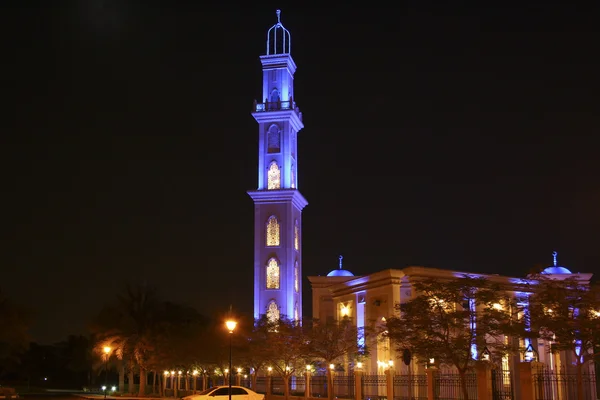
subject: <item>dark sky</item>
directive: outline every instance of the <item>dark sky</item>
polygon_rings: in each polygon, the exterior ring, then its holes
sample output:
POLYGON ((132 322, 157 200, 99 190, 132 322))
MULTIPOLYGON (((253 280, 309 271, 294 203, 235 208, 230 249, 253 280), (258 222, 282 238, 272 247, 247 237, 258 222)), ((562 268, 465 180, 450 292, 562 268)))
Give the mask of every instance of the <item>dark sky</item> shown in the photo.
MULTIPOLYGON (((577 272, 599 271, 600 185, 600 102, 598 10, 548 2, 512 8, 498 1, 488 8, 453 7, 425 1, 399 1, 391 9, 377 5, 312 6, 307 3, 227 2, 219 7, 202 1, 87 0, 46 2, 3 1, 1 13, 2 60, 0 72, 4 114, 0 124, 1 218, 0 287, 16 300, 38 311, 34 334, 37 341, 51 342, 84 330, 85 323, 128 282, 157 285, 166 299, 191 304, 208 315, 231 304, 240 314, 252 311, 253 241, 253 204, 246 191, 256 188, 258 128, 250 113, 252 101, 261 97, 260 55, 264 54, 266 30, 276 22, 275 9, 282 8, 282 22, 292 33, 292 54, 298 67, 295 83, 296 100, 304 115, 305 129, 299 133, 299 188, 310 203, 304 210, 304 275, 324 274, 336 267, 338 254, 356 275, 413 265, 523 276, 534 266, 551 264, 553 250, 559 251, 559 263, 577 272)), ((304 278, 304 314, 309 314, 308 281, 304 278)))

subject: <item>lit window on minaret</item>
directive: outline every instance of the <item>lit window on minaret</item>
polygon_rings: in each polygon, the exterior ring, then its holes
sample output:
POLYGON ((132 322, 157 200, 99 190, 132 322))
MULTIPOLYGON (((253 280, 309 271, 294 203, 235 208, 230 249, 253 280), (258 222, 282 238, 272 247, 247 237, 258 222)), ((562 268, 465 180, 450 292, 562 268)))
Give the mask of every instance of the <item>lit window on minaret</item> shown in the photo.
POLYGON ((295 303, 294 310, 294 320, 298 321, 299 320, 298 303, 295 303))
POLYGON ((296 182, 295 184, 296 179, 295 166, 292 162, 291 167, 291 183, 290 185, 292 189, 295 189, 296 187, 296 182))
POLYGON ((299 227, 297 219, 295 222, 294 233, 294 247, 296 251, 299 251, 299 227))
POLYGON ((266 289, 279 289, 280 285, 279 264, 275 258, 271 258, 268 263, 266 271, 266 276, 267 280, 266 289))
POLYGON ((275 216, 270 216, 267 222, 266 229, 266 246, 271 247, 280 245, 280 226, 278 221, 275 216))
POLYGON ((280 153, 280 132, 279 128, 275 123, 269 127, 267 134, 267 153, 280 153))
POLYGON ((267 186, 268 190, 280 189, 281 185, 281 175, 280 170, 276 162, 274 160, 270 165, 268 172, 268 184, 267 186))
POLYGON ((279 309, 276 302, 273 299, 269 304, 267 308, 267 314, 266 312, 267 318, 268 320, 273 323, 279 320, 279 309))
POLYGON ((298 263, 296 260, 294 270, 294 288, 296 293, 300 292, 299 291, 299 274, 298 267, 298 263))

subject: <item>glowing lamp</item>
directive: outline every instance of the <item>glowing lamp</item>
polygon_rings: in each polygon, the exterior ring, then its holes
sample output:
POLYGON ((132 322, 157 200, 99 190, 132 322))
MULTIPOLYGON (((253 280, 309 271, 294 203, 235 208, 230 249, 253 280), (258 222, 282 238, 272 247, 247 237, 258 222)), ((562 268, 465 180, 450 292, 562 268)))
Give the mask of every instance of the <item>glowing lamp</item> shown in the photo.
POLYGON ((237 322, 232 320, 227 320, 225 323, 226 326, 230 333, 234 333, 233 332, 237 325, 237 322))

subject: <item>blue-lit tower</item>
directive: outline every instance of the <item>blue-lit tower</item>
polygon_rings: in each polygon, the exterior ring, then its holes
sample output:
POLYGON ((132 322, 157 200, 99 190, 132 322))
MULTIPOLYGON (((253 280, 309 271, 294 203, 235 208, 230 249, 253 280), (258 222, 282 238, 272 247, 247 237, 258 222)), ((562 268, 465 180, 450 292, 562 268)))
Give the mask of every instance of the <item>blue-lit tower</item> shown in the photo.
POLYGON ((254 226, 254 319, 264 314, 274 319, 284 315, 297 320, 302 318, 302 210, 308 203, 298 190, 298 167, 297 134, 304 127, 301 114, 294 100, 294 76, 296 65, 291 56, 291 34, 280 22, 280 10, 277 10, 277 23, 267 31, 266 54, 260 57, 262 65, 262 100, 255 101, 252 114, 259 126, 258 171, 258 189, 248 192, 254 202, 255 219, 254 226))

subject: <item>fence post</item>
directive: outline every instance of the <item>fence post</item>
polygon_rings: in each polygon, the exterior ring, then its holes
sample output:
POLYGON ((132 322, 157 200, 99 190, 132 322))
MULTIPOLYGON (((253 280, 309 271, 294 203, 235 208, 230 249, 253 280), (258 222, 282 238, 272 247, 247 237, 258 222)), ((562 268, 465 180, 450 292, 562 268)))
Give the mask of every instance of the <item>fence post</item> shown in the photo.
POLYGON ((432 366, 426 369, 427 385, 427 396, 428 400, 435 400, 435 373, 437 372, 437 368, 432 366))
POLYGON ((476 371, 477 395, 478 395, 477 400, 492 400, 492 381, 491 366, 489 362, 481 361, 476 363, 475 369, 476 371))
POLYGON ((385 370, 386 382, 386 388, 387 398, 388 400, 392 400, 394 397, 394 372, 392 368, 388 368, 390 369, 385 370))
POLYGON ((266 397, 267 399, 271 398, 272 390, 272 376, 269 374, 267 377, 266 397))
POLYGON ((304 396, 306 399, 310 397, 310 384, 311 372, 308 368, 305 372, 305 396, 304 396))
POLYGON ((362 391, 362 378, 363 372, 359 370, 354 370, 354 374, 355 394, 355 400, 362 400, 363 396, 362 391))
POLYGON ((533 380, 532 366, 532 362, 522 362, 518 364, 519 374, 519 380, 521 392, 521 400, 535 400, 535 388, 533 380))

